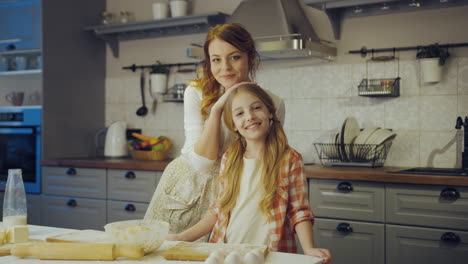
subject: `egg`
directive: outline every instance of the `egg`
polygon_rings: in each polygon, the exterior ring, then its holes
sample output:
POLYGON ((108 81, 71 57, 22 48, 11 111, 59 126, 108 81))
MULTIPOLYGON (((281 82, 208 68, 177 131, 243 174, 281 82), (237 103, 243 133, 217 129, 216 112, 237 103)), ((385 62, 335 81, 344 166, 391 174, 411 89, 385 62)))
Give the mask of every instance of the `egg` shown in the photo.
POLYGON ((227 255, 224 261, 224 264, 241 264, 241 255, 236 251, 232 251, 231 253, 227 255))
POLYGON ((210 257, 215 258, 217 259, 219 263, 223 263, 223 261, 225 258, 225 254, 222 252, 218 250, 213 251, 210 255, 210 257))
POLYGON ((216 258, 211 256, 209 257, 205 260, 204 264, 222 264, 222 261, 220 261, 216 258))
POLYGON ((265 259, 265 255, 263 251, 258 249, 254 250, 253 250, 248 253, 252 253, 255 254, 258 258, 260 262, 258 263, 264 263, 265 259))
POLYGON ((251 251, 246 254, 245 253, 244 260, 244 264, 259 264, 263 263, 263 262, 259 256, 251 251))

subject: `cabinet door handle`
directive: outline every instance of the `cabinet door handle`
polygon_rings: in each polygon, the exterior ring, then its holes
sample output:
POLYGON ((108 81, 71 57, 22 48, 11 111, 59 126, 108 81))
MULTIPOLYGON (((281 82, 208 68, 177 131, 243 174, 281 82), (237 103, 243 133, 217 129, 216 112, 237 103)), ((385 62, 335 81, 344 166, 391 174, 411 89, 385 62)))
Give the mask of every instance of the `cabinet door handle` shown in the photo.
POLYGON ((461 240, 460 237, 456 234, 452 232, 446 232, 444 233, 443 233, 440 240, 446 242, 454 243, 458 243, 462 241, 461 240))
POLYGON ((337 231, 344 233, 352 233, 353 231, 353 229, 349 223, 339 223, 336 228, 337 231))
POLYGON ((77 205, 77 203, 75 199, 70 199, 67 201, 67 205, 71 207, 76 207, 77 205))
POLYGON ((347 182, 342 182, 338 184, 337 189, 338 190, 344 192, 349 192, 353 191, 353 187, 351 183, 347 182))
POLYGON ((129 171, 125 174, 125 178, 130 179, 135 179, 136 177, 135 173, 133 171, 129 171))
MULTIPOLYGON (((8 46, 7 44, 6 50, 9 51, 16 50, 16 46, 13 44, 9 44, 8 46)), ((11 40, 14 41, 16 41, 16 39, 11 40)))
POLYGON ((76 170, 73 168, 69 168, 66 172, 66 174, 71 176, 76 175, 76 170))
POLYGON ((460 198, 460 194, 459 193, 456 189, 452 188, 446 188, 442 190, 440 194, 440 198, 442 199, 454 201, 460 198))
POLYGON ((134 205, 132 204, 128 204, 125 206, 125 210, 128 211, 132 212, 136 211, 136 209, 134 205))

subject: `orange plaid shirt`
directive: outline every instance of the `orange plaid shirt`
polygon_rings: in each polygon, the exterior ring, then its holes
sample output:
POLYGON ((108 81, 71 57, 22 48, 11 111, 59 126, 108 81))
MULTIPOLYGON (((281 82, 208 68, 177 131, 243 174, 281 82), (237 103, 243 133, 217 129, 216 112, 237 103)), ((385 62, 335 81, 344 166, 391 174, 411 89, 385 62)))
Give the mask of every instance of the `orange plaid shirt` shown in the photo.
MULTIPOLYGON (((307 183, 302 171, 304 170, 301 155, 293 149, 289 148, 280 170, 278 181, 277 197, 275 198, 271 212, 274 220, 269 222, 269 250, 274 251, 297 253, 297 246, 295 240, 295 233, 294 229, 297 224, 304 221, 311 221, 313 225, 314 218, 313 214, 309 207, 307 187, 307 183)), ((226 243, 226 233, 230 217, 230 213, 220 213, 220 208, 215 204, 209 210, 217 217, 217 221, 211 233, 210 243, 226 243)), ((223 171, 227 156, 225 152, 221 162, 221 172, 223 171)), ((220 186, 218 196, 222 193, 223 186, 220 186)))

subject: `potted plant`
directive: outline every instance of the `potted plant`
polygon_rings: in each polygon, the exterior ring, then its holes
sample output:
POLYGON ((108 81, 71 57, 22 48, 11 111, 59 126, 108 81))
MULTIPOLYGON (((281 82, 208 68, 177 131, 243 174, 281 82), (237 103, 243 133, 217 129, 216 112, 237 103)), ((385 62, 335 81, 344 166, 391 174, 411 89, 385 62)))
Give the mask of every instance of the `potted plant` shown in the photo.
POLYGON ((439 82, 442 77, 442 67, 445 63, 450 54, 447 47, 441 46, 437 43, 430 45, 426 46, 418 47, 418 51, 416 55, 416 58, 420 59, 422 77, 424 82, 439 82))

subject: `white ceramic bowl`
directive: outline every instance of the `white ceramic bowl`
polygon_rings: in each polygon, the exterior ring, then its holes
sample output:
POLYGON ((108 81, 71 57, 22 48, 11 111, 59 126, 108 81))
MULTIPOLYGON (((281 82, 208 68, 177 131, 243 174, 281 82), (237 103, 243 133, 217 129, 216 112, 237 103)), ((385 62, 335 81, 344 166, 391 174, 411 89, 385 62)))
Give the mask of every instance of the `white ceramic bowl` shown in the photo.
POLYGON ((128 245, 136 245, 141 247, 144 249, 145 255, 152 252, 159 248, 164 241, 169 231, 169 225, 167 222, 155 220, 129 220, 127 221, 123 221, 110 223, 104 226, 105 231, 110 234, 117 244, 128 245))

